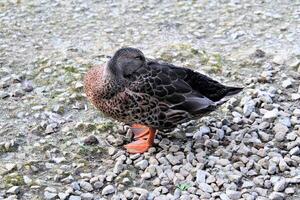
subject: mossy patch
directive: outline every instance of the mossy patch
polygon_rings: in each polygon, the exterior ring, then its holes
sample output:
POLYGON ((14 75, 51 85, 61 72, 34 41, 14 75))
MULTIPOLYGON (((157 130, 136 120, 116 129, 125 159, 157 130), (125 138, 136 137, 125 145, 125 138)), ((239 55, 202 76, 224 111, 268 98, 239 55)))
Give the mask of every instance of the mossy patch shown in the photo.
POLYGON ((0 145, 0 155, 6 153, 12 152, 16 152, 18 148, 19 147, 15 144, 16 145, 10 145, 7 147, 4 145, 0 145))
POLYGON ((73 66, 65 66, 64 68, 65 72, 72 73, 78 73, 78 70, 73 66))
POLYGON ((174 44, 162 50, 159 54, 160 59, 166 62, 171 63, 175 63, 179 61, 182 66, 184 66, 194 68, 200 65, 204 66, 204 69, 209 72, 214 73, 220 73, 222 70, 223 61, 221 55, 219 54, 209 54, 204 50, 199 49, 190 44, 186 43, 177 43, 179 44, 174 44))
POLYGON ((115 180, 117 183, 121 183, 125 177, 126 178, 128 178, 132 183, 133 178, 134 179, 133 175, 134 175, 131 171, 127 170, 125 170, 117 176, 115 180))
POLYGON ((176 187, 182 191, 184 191, 188 190, 189 187, 190 189, 191 185, 187 183, 180 183, 182 184, 178 184, 176 187))
POLYGON ((96 146, 90 146, 80 145, 78 149, 78 152, 77 153, 82 156, 91 156, 95 157, 97 155, 102 155, 108 152, 107 151, 104 147, 98 145, 96 146))
POLYGON ((97 126, 97 130, 101 132, 106 132, 113 129, 115 125, 116 124, 111 121, 106 121, 108 122, 104 122, 98 125, 97 126))
POLYGON ((24 181, 23 176, 17 173, 11 173, 13 174, 9 174, 5 176, 4 176, 3 180, 6 187, 16 186, 20 186, 25 185, 24 181))
POLYGON ((75 128, 77 130, 85 132, 91 132, 95 130, 97 129, 95 128, 97 128, 95 124, 90 123, 86 123, 82 122, 80 123, 78 123, 75 128))

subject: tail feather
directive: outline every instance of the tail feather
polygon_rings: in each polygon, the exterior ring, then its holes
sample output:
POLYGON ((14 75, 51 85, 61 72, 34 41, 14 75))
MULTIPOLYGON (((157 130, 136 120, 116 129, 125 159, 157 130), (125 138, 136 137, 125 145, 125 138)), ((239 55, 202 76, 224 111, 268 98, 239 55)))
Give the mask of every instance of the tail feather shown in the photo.
POLYGON ((226 96, 229 96, 234 95, 242 91, 244 89, 241 87, 227 87, 226 91, 227 90, 226 96))

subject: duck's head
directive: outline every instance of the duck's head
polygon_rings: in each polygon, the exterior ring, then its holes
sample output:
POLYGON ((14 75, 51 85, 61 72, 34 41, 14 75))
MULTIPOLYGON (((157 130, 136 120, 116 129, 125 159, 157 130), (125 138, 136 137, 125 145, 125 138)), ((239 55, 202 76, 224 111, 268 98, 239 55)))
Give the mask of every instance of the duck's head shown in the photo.
POLYGON ((110 60, 107 66, 110 72, 114 75, 119 78, 124 78, 128 77, 134 72, 141 67, 145 65, 146 60, 144 55, 139 49, 127 47, 126 48, 122 48, 116 51, 116 52, 110 60))

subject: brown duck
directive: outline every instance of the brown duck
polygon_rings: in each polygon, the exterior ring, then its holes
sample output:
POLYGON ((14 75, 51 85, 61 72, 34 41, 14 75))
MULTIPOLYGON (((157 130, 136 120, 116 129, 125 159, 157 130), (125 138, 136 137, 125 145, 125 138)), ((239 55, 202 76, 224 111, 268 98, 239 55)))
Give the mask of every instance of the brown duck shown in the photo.
POLYGON ((108 116, 131 125, 135 141, 124 146, 129 153, 142 153, 148 150, 153 144, 156 132, 156 130, 170 130, 174 128, 179 124, 198 118, 214 110, 225 101, 220 99, 230 95, 236 94, 243 89, 239 87, 227 87, 212 79, 191 69, 179 67, 167 63, 163 63, 147 59, 140 50, 133 48, 121 48, 113 56, 105 67, 96 67, 89 70, 85 77, 84 84, 87 96, 94 106, 108 116))

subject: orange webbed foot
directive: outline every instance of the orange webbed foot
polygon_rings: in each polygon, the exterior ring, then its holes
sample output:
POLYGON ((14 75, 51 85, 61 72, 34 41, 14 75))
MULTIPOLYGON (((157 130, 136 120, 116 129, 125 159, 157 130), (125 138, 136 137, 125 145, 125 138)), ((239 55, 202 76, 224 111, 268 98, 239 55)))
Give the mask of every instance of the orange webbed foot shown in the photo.
POLYGON ((132 133, 133 131, 135 141, 123 146, 127 149, 128 153, 143 153, 147 151, 153 145, 156 131, 155 129, 142 125, 138 124, 134 124, 132 127, 132 133))

